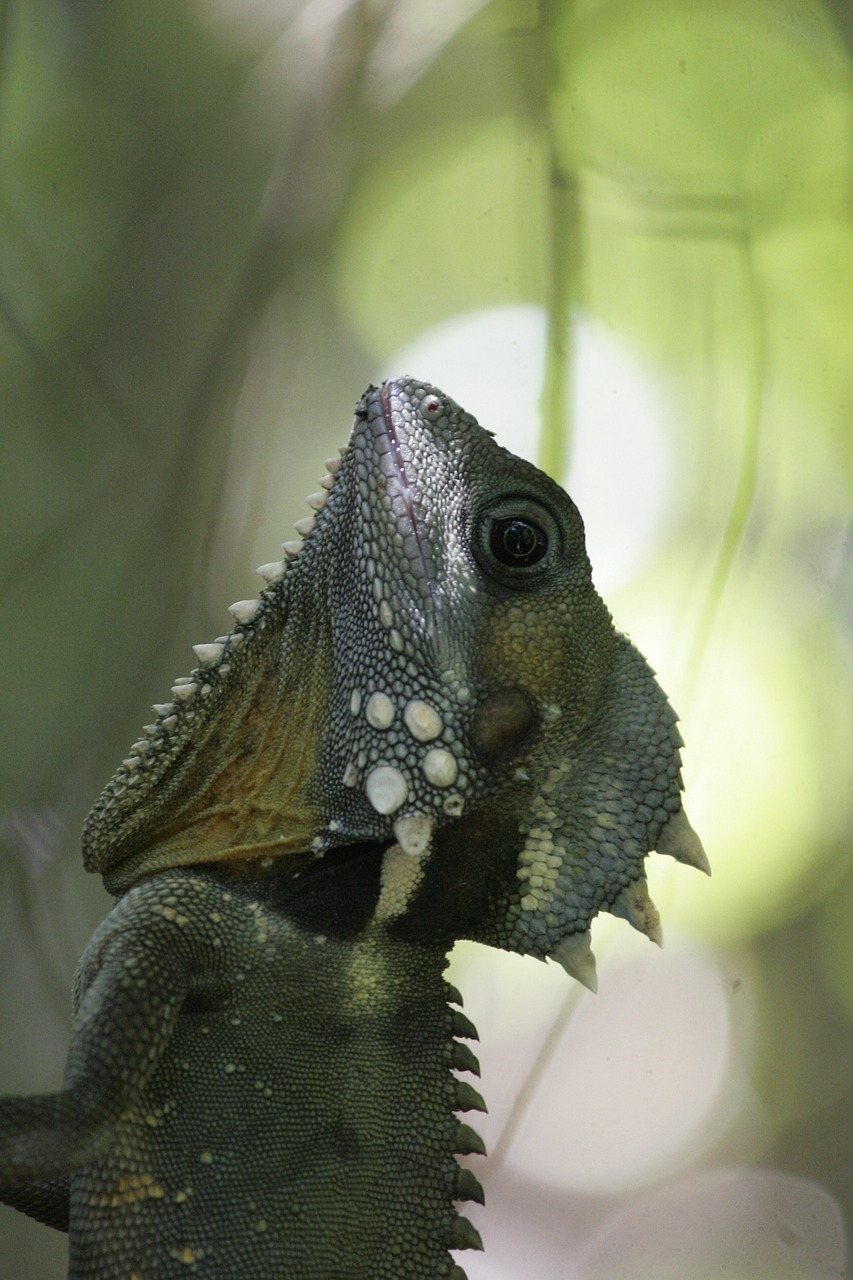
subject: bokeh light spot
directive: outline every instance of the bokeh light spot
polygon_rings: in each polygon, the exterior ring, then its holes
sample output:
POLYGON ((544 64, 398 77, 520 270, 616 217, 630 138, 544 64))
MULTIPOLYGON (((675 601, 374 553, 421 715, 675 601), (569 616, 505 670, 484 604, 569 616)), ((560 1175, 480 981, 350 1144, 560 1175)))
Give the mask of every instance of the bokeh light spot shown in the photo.
POLYGON ((839 1205, 823 1188, 808 1180, 765 1169, 708 1170, 637 1197, 621 1206, 587 1247, 581 1260, 576 1280, 707 1280, 710 1276, 728 1280, 823 1280, 844 1275, 847 1249, 844 1224, 839 1205))

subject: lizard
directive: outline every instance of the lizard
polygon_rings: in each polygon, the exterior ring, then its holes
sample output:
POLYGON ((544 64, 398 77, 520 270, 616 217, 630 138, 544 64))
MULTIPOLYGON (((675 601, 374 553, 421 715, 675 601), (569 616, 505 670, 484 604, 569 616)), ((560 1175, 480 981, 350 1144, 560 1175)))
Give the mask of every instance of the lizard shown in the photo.
POLYGON ((595 990, 590 924, 599 911, 613 912, 659 943, 662 929, 644 877, 644 859, 653 850, 708 872, 707 857, 683 810, 678 720, 647 662, 613 622, 593 583, 581 516, 571 498, 548 476, 500 446, 475 418, 434 386, 406 376, 368 389, 357 405, 349 441, 332 460, 280 560, 261 567, 261 595, 231 605, 232 630, 195 648, 197 666, 175 684, 94 805, 83 830, 83 859, 117 901, 87 947, 75 979, 73 1032, 64 1082, 58 1093, 0 1100, 0 1199, 69 1234, 69 1275, 79 1280, 288 1276, 296 1280, 464 1280, 451 1250, 483 1247, 479 1234, 456 1206, 484 1199, 479 1181, 456 1157, 485 1151, 464 1115, 486 1105, 466 1076, 477 1073, 475 1032, 444 972, 453 942, 465 938, 557 963, 595 990))

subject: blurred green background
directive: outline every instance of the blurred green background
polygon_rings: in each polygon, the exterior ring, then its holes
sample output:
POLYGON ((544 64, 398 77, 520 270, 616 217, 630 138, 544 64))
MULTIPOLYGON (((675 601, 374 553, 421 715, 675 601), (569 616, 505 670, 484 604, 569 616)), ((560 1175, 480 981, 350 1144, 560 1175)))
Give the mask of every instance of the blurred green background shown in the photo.
MULTIPOLYGON (((616 617, 650 659, 683 718, 687 807, 713 862, 713 880, 650 858, 650 880, 668 938, 663 955, 613 921, 595 926, 601 992, 593 1001, 553 967, 460 945, 454 975, 482 1037, 489 1148, 483 1256, 462 1259, 470 1277, 600 1280, 842 1276, 853 1196, 853 899, 851 751, 853 400, 853 13, 848 0, 563 0, 8 0, 0 6, 0 622, 4 668, 0 691, 0 1088, 13 1093, 54 1089, 62 1078, 73 966, 110 902, 79 862, 79 829, 88 807, 170 684, 193 665, 190 646, 225 629, 227 602, 253 594, 251 566, 274 558, 368 381, 408 371, 439 384, 517 451, 538 460, 568 485, 585 516, 595 575, 616 617)), ((64 1238, 5 1210, 0 1215, 0 1277, 64 1275, 64 1238)))

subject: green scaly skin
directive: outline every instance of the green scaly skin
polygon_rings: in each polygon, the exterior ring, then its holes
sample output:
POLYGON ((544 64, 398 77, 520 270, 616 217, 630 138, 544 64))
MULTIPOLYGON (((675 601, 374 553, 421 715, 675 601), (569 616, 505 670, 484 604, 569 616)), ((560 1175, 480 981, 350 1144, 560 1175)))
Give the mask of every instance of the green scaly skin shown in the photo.
POLYGON ((57 1095, 0 1101, 0 1197, 71 1235, 70 1275, 83 1280, 180 1276, 360 1280, 463 1276, 447 1250, 482 1246, 455 1203, 482 1198, 478 1182, 454 1157, 483 1147, 457 1113, 484 1108, 480 1096, 458 1075, 477 1066, 462 1038, 475 1034, 441 975, 453 941, 466 937, 558 962, 588 986, 596 985, 588 926, 599 910, 613 911, 660 942, 660 924, 642 870, 652 848, 707 871, 707 860, 681 808, 680 741, 673 712, 641 655, 617 632, 592 583, 580 516, 568 496, 534 467, 502 450, 470 415, 434 387, 406 378, 366 392, 341 459, 333 459, 283 561, 260 570, 269 584, 259 600, 233 605, 234 631, 196 649, 199 666, 175 686, 96 804, 84 830, 84 861, 119 899, 88 947, 78 973, 72 1042, 64 1087, 57 1095))

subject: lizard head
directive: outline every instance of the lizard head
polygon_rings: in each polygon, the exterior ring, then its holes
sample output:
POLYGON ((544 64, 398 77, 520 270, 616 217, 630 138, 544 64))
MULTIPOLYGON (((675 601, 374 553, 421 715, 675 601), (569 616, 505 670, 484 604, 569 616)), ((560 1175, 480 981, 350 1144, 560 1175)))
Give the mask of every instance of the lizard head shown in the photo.
POLYGON ((195 646, 200 665, 176 685, 90 814, 83 839, 86 861, 117 891, 154 870, 190 862, 288 859, 295 874, 331 849, 371 842, 385 846, 376 915, 392 923, 420 910, 445 912, 447 936, 470 936, 540 956, 553 955, 589 981, 588 927, 598 909, 617 910, 655 938, 660 930, 645 890, 643 859, 654 847, 700 866, 708 865, 681 809, 679 746, 674 714, 644 660, 616 629, 592 582, 581 517, 568 495, 542 472, 500 447, 472 416, 435 388, 407 377, 368 390, 358 406, 349 442, 309 500, 314 514, 296 525, 301 540, 284 544, 285 560, 261 568, 268 585, 259 600, 232 605, 236 628, 210 644, 195 646))

